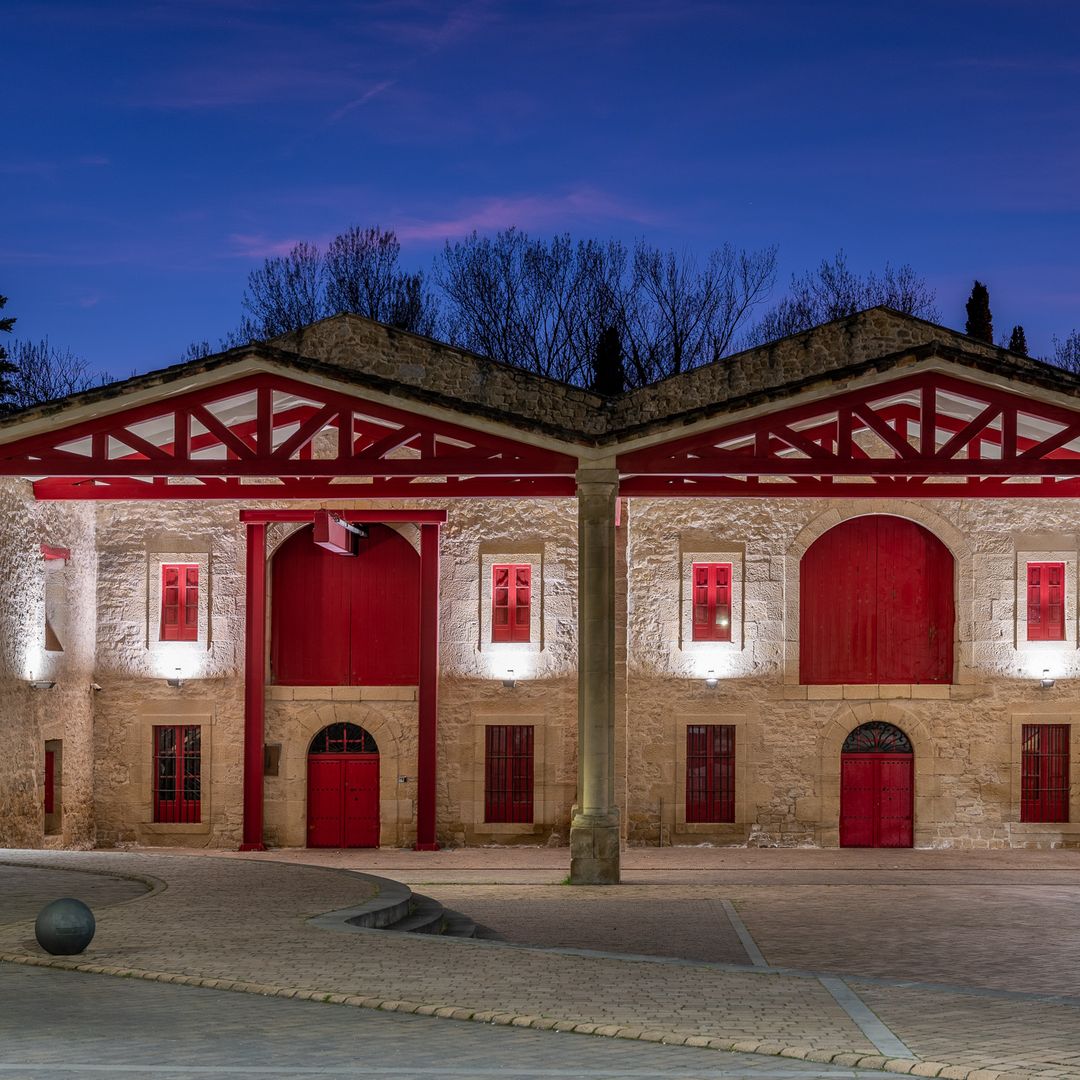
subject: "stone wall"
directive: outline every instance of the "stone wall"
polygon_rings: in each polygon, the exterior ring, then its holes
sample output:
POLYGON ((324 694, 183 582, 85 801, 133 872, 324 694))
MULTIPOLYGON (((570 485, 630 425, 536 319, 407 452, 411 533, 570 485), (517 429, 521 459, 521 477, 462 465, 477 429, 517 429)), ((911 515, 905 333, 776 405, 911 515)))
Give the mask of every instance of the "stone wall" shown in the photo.
POLYGON ((1073 723, 1073 807, 1080 792, 1080 775, 1074 766, 1080 749, 1080 654, 1077 650, 1076 563, 1080 505, 1075 501, 1032 500, 891 502, 868 500, 635 500, 631 500, 629 619, 628 810, 631 842, 659 843, 659 814, 676 842, 837 843, 839 746, 847 732, 868 719, 888 719, 916 739, 916 844, 923 845, 998 846, 1080 844, 1080 824, 1036 825, 1019 823, 1019 726, 1024 722, 1073 723), (956 560, 957 631, 955 684, 951 686, 801 686, 798 674, 798 560, 815 537, 845 518, 867 513, 895 513, 923 524, 950 546, 956 560), (730 825, 686 825, 682 781, 686 724, 734 723, 737 741, 737 821, 730 825), (706 559, 729 557, 742 577, 743 599, 732 644, 690 643, 679 599, 686 594, 685 562, 697 551, 706 559), (1066 642, 1027 643, 1018 622, 1017 597, 1026 557, 1067 562, 1069 587, 1066 642), (1051 690, 1039 686, 1044 668, 1057 681, 1051 690), (710 670, 719 678, 713 691, 703 681, 710 670))
POLYGON ((4 703, 0 727, 0 846, 39 847, 44 841, 44 742, 62 741, 57 793, 62 809, 56 840, 72 847, 92 844, 94 829, 92 786, 92 737, 95 701, 92 685, 94 666, 95 533, 93 509, 83 504, 35 503, 28 483, 9 480, 0 483, 0 596, 0 698, 4 703), (50 564, 52 638, 46 639, 46 563, 41 553, 41 543, 70 549, 71 559, 50 564), (52 689, 31 689, 30 678, 56 682, 52 689))

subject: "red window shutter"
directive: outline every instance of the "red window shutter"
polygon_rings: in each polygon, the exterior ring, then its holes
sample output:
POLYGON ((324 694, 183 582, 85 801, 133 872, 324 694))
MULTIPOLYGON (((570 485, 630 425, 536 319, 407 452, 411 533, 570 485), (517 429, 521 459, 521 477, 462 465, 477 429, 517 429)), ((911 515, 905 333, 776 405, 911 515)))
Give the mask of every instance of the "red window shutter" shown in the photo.
POLYGON ((734 792, 735 782, 735 729, 733 725, 688 725, 687 730, 686 822, 733 822, 735 818, 734 792))
POLYGON ((197 566, 164 564, 162 568, 160 641, 198 641, 199 584, 199 570, 197 566))
POLYGON ((732 565, 728 563, 695 563, 692 567, 692 641, 731 641, 732 565))
POLYGON ((154 821, 168 823, 198 823, 201 819, 201 727, 197 725, 170 725, 153 727, 154 773, 154 821))
POLYGON ((1065 616, 1064 593, 1065 571, 1064 563, 1027 563, 1027 641, 1065 640, 1065 616))
POLYGON ((485 823, 531 823, 533 819, 534 753, 533 725, 489 725, 486 729, 485 756, 485 823))
POLYGON ((1070 725, 1023 725, 1021 741, 1021 822, 1069 822, 1070 725))
POLYGON ((492 642, 521 642, 528 643, 531 639, 531 566, 527 564, 498 564, 493 567, 492 590, 492 642))
POLYGON ((54 814, 55 802, 55 755, 53 750, 45 750, 44 814, 54 814))

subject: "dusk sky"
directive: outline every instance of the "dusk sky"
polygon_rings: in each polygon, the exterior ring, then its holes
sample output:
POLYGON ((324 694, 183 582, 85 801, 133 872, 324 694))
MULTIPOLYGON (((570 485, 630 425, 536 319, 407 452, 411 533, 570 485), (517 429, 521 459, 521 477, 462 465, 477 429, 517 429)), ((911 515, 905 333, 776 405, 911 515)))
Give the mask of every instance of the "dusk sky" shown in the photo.
POLYGON ((997 333, 1020 321, 1036 354, 1080 324, 1080 5, 1073 1, 695 3, 684 0, 566 3, 306 2, 187 0, 140 3, 0 0, 0 39, 3 43, 0 284, 18 338, 49 338, 118 376, 174 362, 190 341, 217 338, 237 325, 247 272, 299 240, 326 241, 353 223, 396 229, 407 266, 427 268, 445 238, 516 225, 537 234, 635 238, 701 254, 726 241, 748 248, 779 244, 778 298, 789 277, 843 248, 859 272, 910 262, 936 290, 943 323, 961 328, 973 277, 988 282, 997 333))

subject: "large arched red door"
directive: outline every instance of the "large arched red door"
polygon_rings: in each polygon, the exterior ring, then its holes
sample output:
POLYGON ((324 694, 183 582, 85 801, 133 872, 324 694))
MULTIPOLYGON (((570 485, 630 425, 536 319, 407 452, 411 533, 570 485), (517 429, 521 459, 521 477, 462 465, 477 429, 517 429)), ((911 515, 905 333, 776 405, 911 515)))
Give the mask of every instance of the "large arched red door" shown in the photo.
POLYGON ((332 553, 314 543, 311 527, 300 529, 281 546, 272 561, 271 634, 271 680, 277 684, 302 686, 353 685, 381 686, 416 685, 419 675, 419 556, 412 544, 387 525, 371 524, 354 557, 332 553))
POLYGON ((875 721, 856 728, 845 741, 841 755, 841 788, 839 838, 840 846, 884 848, 913 846, 914 775, 913 770, 914 756, 910 742, 905 734, 893 725, 875 721))
POLYGON ((379 797, 379 754, 375 741, 367 731, 355 724, 340 723, 327 726, 315 736, 308 753, 308 796, 307 841, 309 847, 349 848, 378 847, 380 836, 379 797))
POLYGON ((811 545, 802 559, 800 582, 800 681, 805 684, 950 683, 953 677, 954 601, 954 559, 944 544, 926 529, 907 519, 886 515, 871 515, 851 519, 832 528, 811 545))

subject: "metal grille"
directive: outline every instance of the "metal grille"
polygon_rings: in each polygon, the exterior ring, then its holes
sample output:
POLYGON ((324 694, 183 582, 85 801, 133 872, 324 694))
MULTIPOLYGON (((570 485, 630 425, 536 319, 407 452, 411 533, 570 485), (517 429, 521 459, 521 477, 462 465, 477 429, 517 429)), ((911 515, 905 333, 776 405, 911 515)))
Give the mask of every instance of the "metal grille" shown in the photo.
POLYGON ((735 782, 735 727, 731 725, 689 725, 687 732, 686 822, 733 822, 735 818, 734 808, 735 782))
POLYGON ((323 728, 313 740, 308 753, 315 754, 377 754, 379 751, 375 740, 364 728, 351 723, 336 723, 323 728))
POLYGON ((905 733, 893 725, 879 721, 873 721, 862 725, 853 730, 846 738, 842 748, 842 753, 874 753, 913 754, 913 748, 905 733))
POLYGON ((534 729, 532 725, 488 725, 486 730, 485 779, 485 823, 507 822, 531 823, 533 819, 534 755, 534 729))
POLYGON ((1021 783, 1021 822, 1069 822, 1069 755, 1070 725, 1047 724, 1043 725, 1022 725, 1021 783))
POLYGON ((196 725, 154 726, 154 769, 155 781, 154 804, 154 821, 168 823, 198 823, 201 819, 201 728, 196 725))

